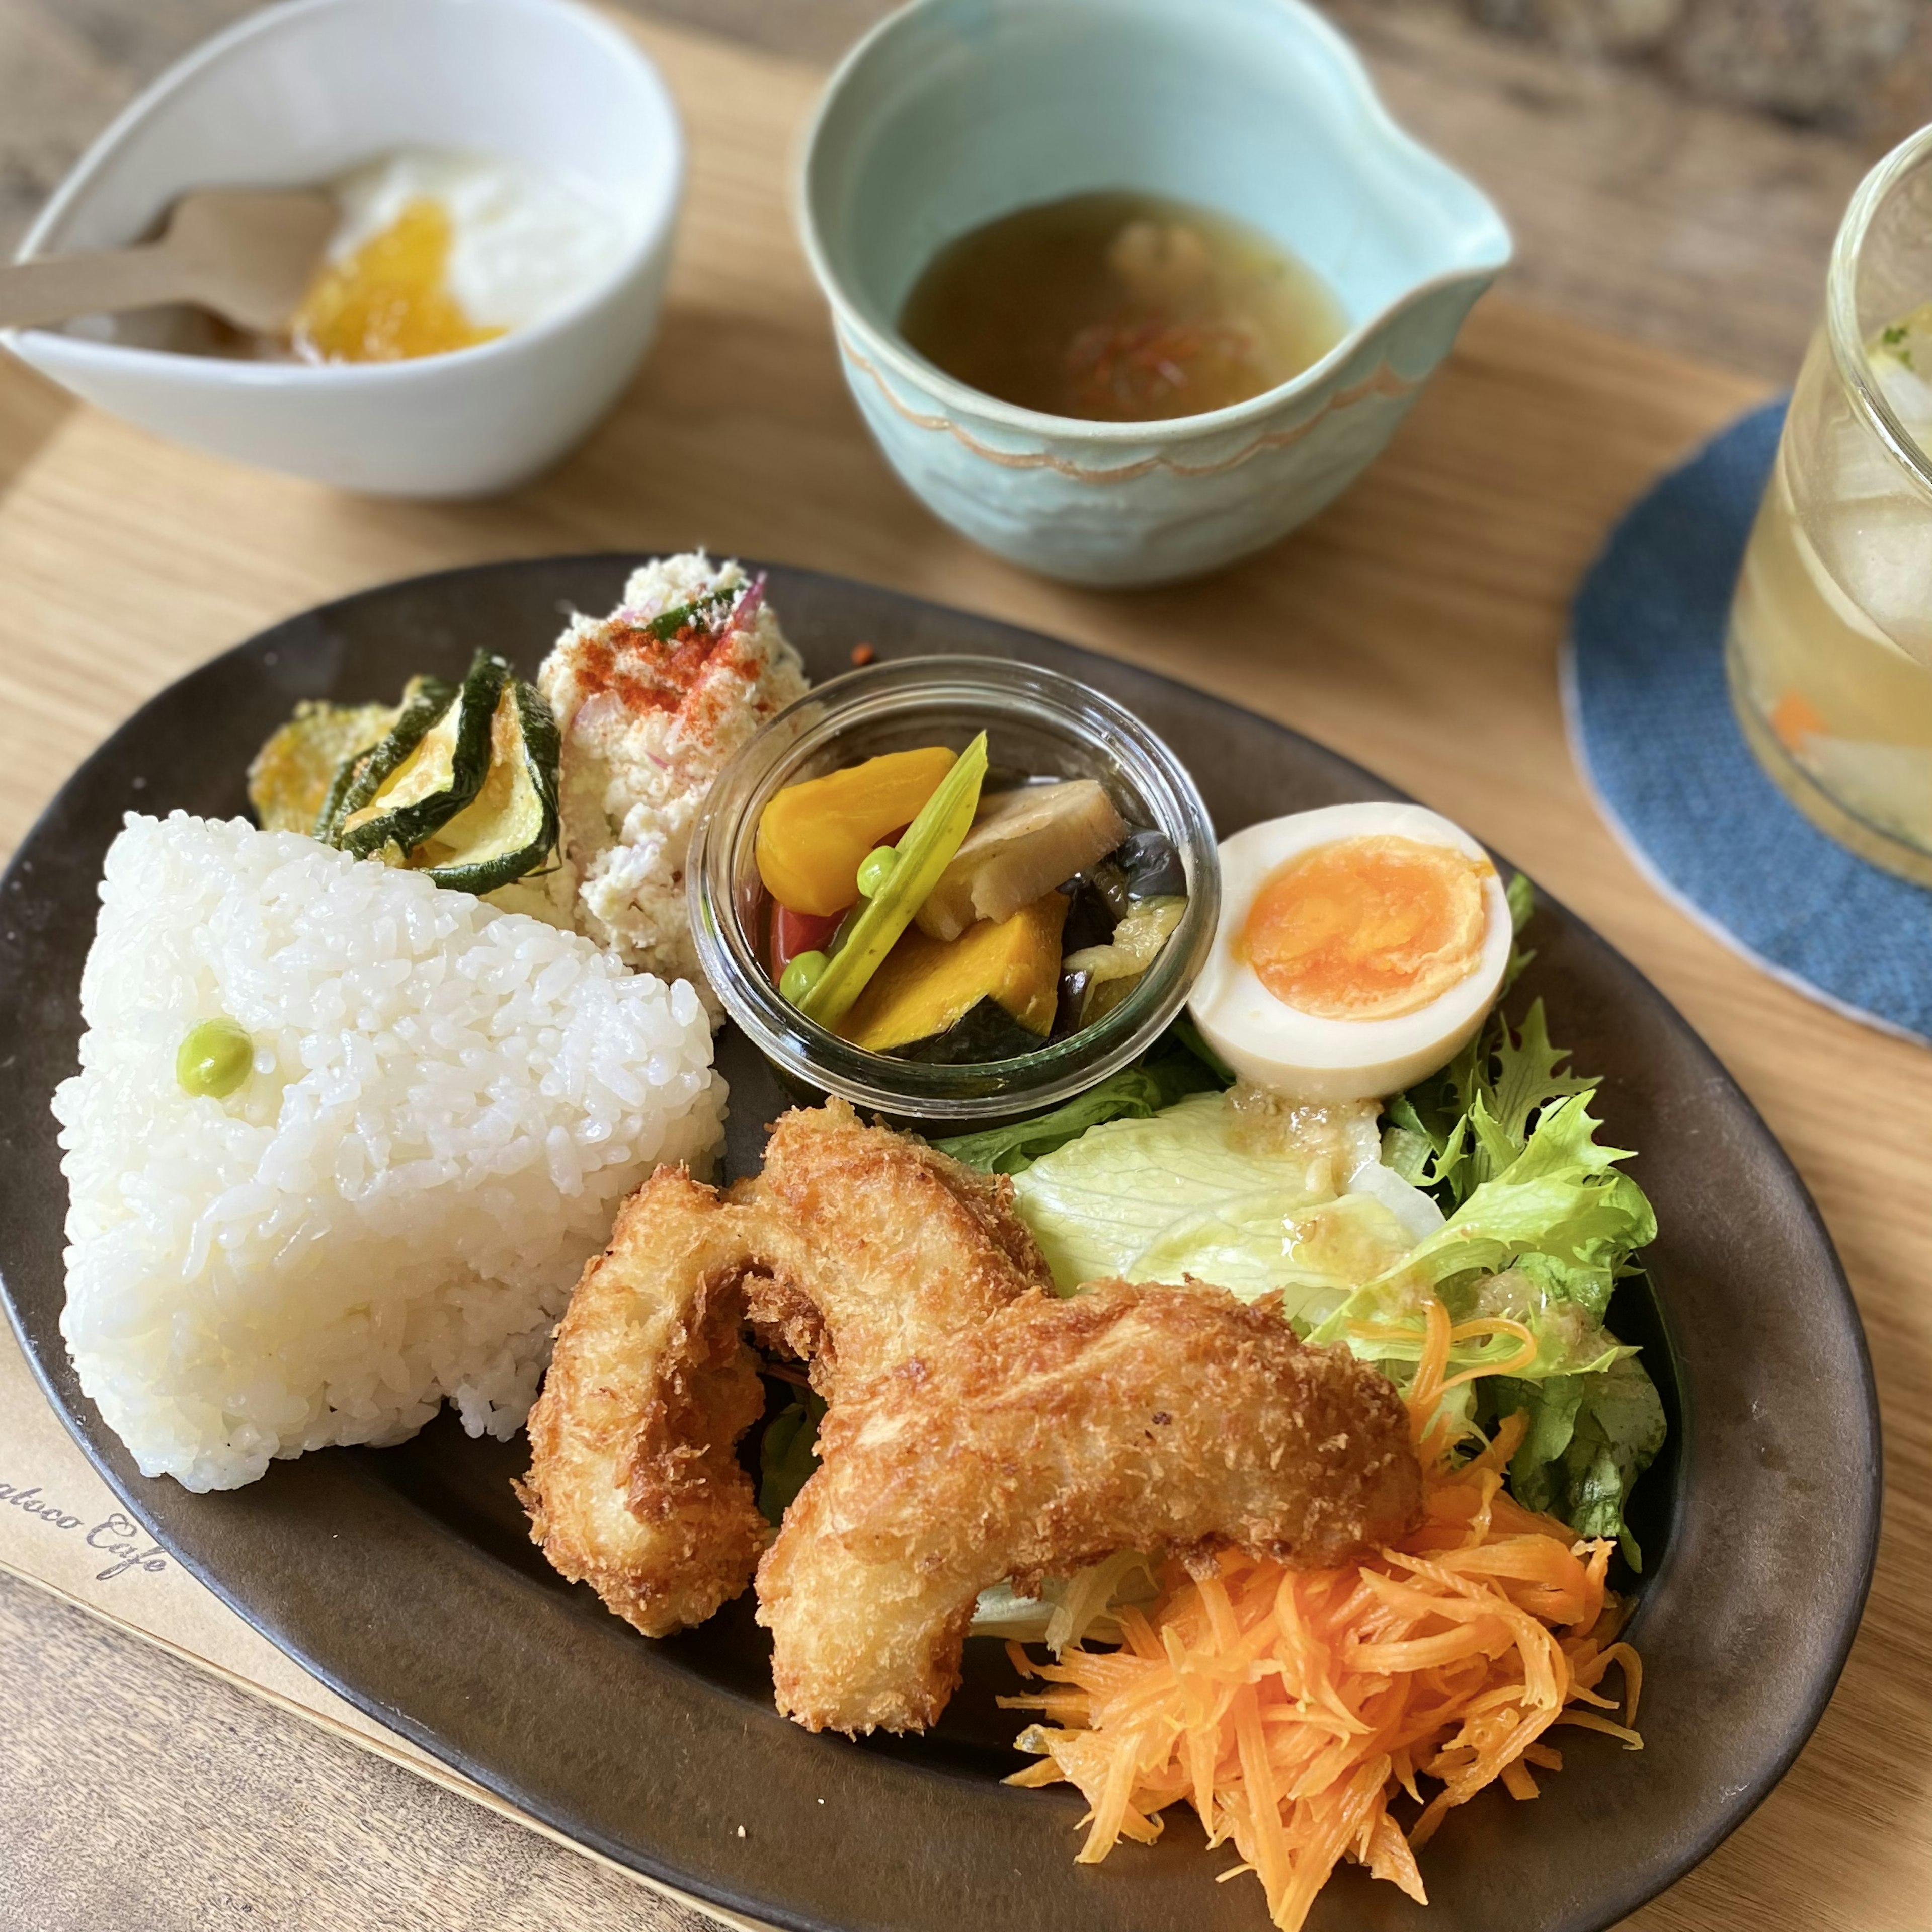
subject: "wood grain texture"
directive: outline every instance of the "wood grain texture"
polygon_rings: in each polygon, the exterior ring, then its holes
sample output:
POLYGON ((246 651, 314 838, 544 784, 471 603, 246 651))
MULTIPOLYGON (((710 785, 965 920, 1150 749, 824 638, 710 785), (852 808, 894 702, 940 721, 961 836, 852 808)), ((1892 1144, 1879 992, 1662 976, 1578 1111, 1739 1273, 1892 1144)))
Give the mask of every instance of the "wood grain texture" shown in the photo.
POLYGON ((224 1684, 13 1579, 0 1576, 0 1658, 32 1661, 38 1695, 10 1674, 0 1790, 7 1856, 0 1861, 0 1926, 126 1932, 194 1932, 242 1924, 283 1932, 544 1932, 581 1926, 638 1928, 638 1932, 716 1932, 712 1922, 556 1844, 224 1684))
MULTIPOLYGON (((1366 763, 1492 842, 1644 967, 1731 1066, 1792 1154, 1838 1237, 1870 1332, 1888 1432, 1888 1528, 1870 1612, 1843 1687, 1814 1742, 1759 1814, 1697 1872, 1631 1922, 1651 1932, 1903 1932, 1927 1924, 1932 1880, 1932 1196, 1923 1180, 1932 1105, 1925 1052, 1858 1028, 1754 973, 1657 898, 1618 851, 1586 799, 1563 742, 1555 670, 1570 593, 1616 514, 1663 470, 1761 392, 1760 384, 1490 299, 1384 460, 1332 512, 1269 553, 1202 586, 1111 596, 1044 584, 970 550, 903 494, 864 436, 838 380, 827 325, 785 223, 782 188, 796 124, 816 85, 812 70, 659 30, 647 36, 682 100, 694 142, 691 206, 662 340, 632 392, 590 444, 550 477, 495 503, 442 507, 373 503, 169 448, 0 370, 0 846, 10 847, 76 761, 145 696, 218 650, 314 601, 401 574, 482 558, 610 546, 662 550, 697 543, 850 573, 1038 627, 1170 673, 1289 722, 1366 763)), ((125 1685, 159 1682, 182 1753, 94 1781, 107 1709, 69 1675, 61 1622, 14 1593, 0 1629, 0 1692, 10 1749, 28 1682, 44 1708, 32 1774, 41 1808, 102 1815, 103 1830, 36 1839, 9 1802, 0 1918, 55 1932, 106 1925, 370 1924, 369 1910, 320 1901, 281 1921, 319 1841, 352 1853, 362 1829, 390 1832, 394 1870, 508 1859, 495 1820, 458 1817, 441 1794, 399 1810, 389 1770, 331 1756, 325 1779, 291 1774, 290 1720, 246 1708, 103 1640, 125 1685), (216 1802, 241 1760, 261 1797, 225 1828, 216 1802), (195 1911, 166 1919, 184 1886, 195 1911)), ((616 1900, 538 1860, 530 1882, 555 1928, 674 1924, 655 1900, 616 1900)))

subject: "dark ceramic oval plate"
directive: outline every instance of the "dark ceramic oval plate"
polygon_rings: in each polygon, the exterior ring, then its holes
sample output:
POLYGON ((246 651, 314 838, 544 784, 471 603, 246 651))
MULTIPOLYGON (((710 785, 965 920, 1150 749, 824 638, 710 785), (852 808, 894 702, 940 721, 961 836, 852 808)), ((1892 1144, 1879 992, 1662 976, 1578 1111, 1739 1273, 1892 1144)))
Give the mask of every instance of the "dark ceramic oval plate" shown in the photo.
MULTIPOLYGON (((1267 1916, 1252 1880, 1217 1886, 1197 1826, 1178 1814, 1156 1847, 1124 1846, 1100 1868, 1076 1867, 1077 1796, 1003 1787, 1016 1721, 993 1704, 1010 1678, 998 1646, 975 1643, 966 1684, 932 1736, 856 1744, 808 1735, 777 1716, 748 1598, 678 1640, 646 1642, 542 1562, 509 1490, 524 1445, 470 1442, 447 1417, 401 1448, 309 1454, 237 1492, 201 1496, 140 1476, 78 1388, 58 1334, 64 1194, 48 1097, 76 1062, 78 988, 104 852, 127 809, 240 814, 248 758, 298 698, 381 698, 418 670, 457 673, 481 644, 532 670, 569 610, 610 608, 632 560, 599 556, 471 568, 380 588, 293 619, 218 658, 155 698, 76 774, 32 832, 0 888, 1 1150, 0 1266, 14 1322, 45 1386, 80 1442, 154 1537, 268 1636, 363 1709, 553 1827, 610 1858, 729 1908, 790 1928, 885 1932, 1052 1926, 1057 1932, 1258 1932, 1267 1916)), ((1322 1896, 1316 1926, 1582 1932, 1616 1921, 1705 1856, 1764 1796, 1814 1727, 1839 1672, 1866 1594, 1879 1509, 1875 1402, 1860 1324, 1826 1231, 1781 1150, 1724 1070, 1654 988, 1580 922, 1546 900, 1536 920, 1532 980, 1580 1069, 1602 1072, 1610 1139, 1635 1149, 1663 1231, 1651 1255, 1655 1298, 1624 1295, 1614 1324, 1643 1348, 1670 1410, 1670 1450, 1640 1490, 1635 1526, 1650 1558, 1632 1633, 1646 1660, 1641 1754, 1582 1731, 1564 1736, 1565 1769, 1528 1805, 1493 1790, 1456 1814, 1424 1856, 1429 1913, 1349 1868, 1322 1896)), ((1196 775, 1222 833, 1276 813, 1395 794, 1368 773, 1275 724, 1142 671, 994 622, 816 573, 774 568, 770 594, 816 678, 842 671, 862 640, 884 657, 946 650, 1022 656, 1091 681, 1160 730, 1196 775)), ((782 1096, 742 1041, 726 1039, 735 1168, 752 1166, 782 1096)))

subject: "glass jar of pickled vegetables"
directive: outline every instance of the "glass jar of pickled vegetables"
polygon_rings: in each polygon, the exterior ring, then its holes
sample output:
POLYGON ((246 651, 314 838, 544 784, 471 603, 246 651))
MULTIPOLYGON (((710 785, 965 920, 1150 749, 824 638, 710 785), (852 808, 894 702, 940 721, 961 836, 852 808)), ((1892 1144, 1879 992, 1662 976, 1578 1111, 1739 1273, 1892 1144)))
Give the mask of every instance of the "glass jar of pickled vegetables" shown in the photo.
MULTIPOLYGON (((764 727, 715 781, 692 838, 688 872, 693 928, 703 968, 728 1012, 789 1084, 911 1124, 984 1124, 1061 1103, 1137 1058, 1180 1013, 1206 956, 1219 916, 1219 877, 1214 831, 1191 777, 1156 734, 1112 699, 1058 673, 1003 658, 946 656, 896 660, 828 681, 764 727), (963 955, 1005 925, 1017 946, 1049 942, 1058 1017, 1030 1018, 1039 1036, 1003 1029, 998 1008, 983 1049, 948 1040, 940 1054, 869 1050, 881 1023, 855 1026, 877 998, 828 1022, 812 1016, 812 982, 867 930, 832 910, 836 887, 814 896, 810 849, 790 856, 802 910, 775 904, 773 829, 814 782, 866 769, 879 774, 879 844, 833 856, 832 868, 854 872, 855 912, 879 908, 933 855, 949 799, 939 777, 956 762, 952 790, 981 785, 976 827, 998 818, 1000 804, 1061 797, 1078 821, 1067 836, 1114 848, 1070 878, 1024 884, 1031 903, 961 932, 977 907, 901 928, 878 984, 896 973, 902 982, 952 946, 963 955), (1060 950, 1061 934, 1072 947, 1090 874, 1117 896, 1118 940, 1154 928, 1159 937, 1126 978, 1090 986, 1132 944, 1060 950), (813 973, 785 973, 779 915, 806 926, 813 973), (1129 904, 1138 886, 1124 874, 1142 854, 1160 872, 1158 903, 1129 904), (935 766, 918 800, 892 802, 890 780, 919 790, 922 760, 935 766), (1090 836, 1095 808, 1114 830, 1090 836), (782 793, 788 800, 767 824, 767 809, 782 793)), ((820 792, 856 812, 844 779, 820 792)), ((952 867, 940 899, 967 894, 952 867)))

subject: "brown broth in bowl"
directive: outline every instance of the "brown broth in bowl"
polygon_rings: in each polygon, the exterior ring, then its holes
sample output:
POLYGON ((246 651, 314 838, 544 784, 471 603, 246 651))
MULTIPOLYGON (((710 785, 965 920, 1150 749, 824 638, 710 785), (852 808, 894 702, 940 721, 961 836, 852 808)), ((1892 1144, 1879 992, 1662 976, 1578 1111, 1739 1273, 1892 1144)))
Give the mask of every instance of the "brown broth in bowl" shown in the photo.
POLYGON ((1184 202, 1130 191, 1088 193, 1018 210, 959 237, 939 250, 910 292, 898 321, 908 344, 956 380, 1010 404, 1066 418, 1125 422, 1164 419, 1217 410, 1264 393, 1305 370, 1342 338, 1348 325, 1338 299, 1317 272, 1269 236, 1238 220, 1184 202))

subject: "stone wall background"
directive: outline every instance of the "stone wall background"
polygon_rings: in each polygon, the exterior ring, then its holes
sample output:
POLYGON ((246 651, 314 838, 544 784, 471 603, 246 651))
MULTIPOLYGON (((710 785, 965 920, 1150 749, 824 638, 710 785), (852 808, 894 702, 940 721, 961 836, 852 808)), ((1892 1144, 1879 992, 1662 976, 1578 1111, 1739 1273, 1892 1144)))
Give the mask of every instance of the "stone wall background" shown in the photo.
POLYGON ((1539 40, 1577 60, 1612 58, 1642 64, 1695 97, 1747 107, 1795 121, 1891 140, 1932 118, 1932 0, 1462 0, 1468 17, 1479 26, 1539 40))

